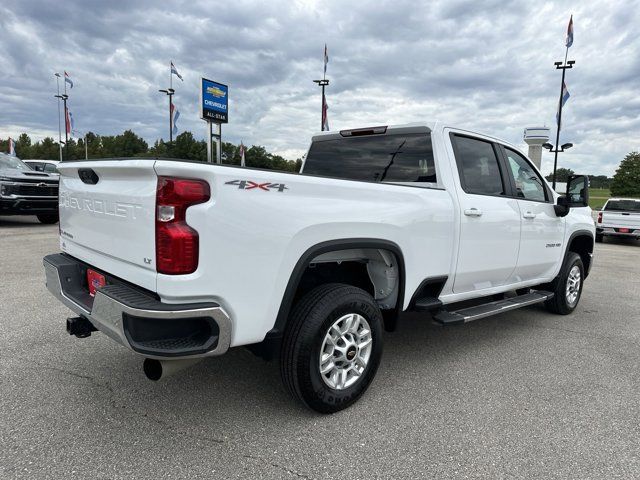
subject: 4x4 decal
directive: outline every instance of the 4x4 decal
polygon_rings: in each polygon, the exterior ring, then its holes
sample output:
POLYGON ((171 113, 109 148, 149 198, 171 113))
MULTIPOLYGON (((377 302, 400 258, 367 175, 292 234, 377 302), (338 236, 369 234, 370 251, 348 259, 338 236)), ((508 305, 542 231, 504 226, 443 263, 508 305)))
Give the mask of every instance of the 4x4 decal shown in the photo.
POLYGON ((285 184, 268 182, 260 183, 252 181, 244 180, 235 180, 231 181, 225 182, 226 185, 231 185, 238 186, 239 189, 246 190, 250 190, 255 189, 267 191, 273 190, 277 190, 278 192, 282 192, 288 188, 285 184))

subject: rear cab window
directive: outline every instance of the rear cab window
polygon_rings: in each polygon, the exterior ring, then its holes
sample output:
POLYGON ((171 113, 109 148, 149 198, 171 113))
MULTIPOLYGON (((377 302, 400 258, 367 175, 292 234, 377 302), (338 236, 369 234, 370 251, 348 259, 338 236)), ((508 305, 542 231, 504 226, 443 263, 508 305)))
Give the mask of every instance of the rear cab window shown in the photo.
POLYGON ((614 211, 636 213, 640 213, 640 200, 608 200, 604 208, 605 211, 614 211))
POLYGON ((430 133, 391 134, 373 135, 313 141, 304 164, 303 174, 358 181, 396 183, 426 183, 435 186, 437 180, 432 143, 430 133))

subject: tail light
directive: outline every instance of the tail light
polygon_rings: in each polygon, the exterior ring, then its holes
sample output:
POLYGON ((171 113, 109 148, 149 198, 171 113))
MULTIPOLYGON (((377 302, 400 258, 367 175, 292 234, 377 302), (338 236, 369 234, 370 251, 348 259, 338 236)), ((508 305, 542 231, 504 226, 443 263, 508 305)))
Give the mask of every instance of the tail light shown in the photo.
POLYGON ((597 223, 601 224, 602 222, 603 214, 602 212, 598 212, 597 223))
POLYGON ((186 212, 188 207, 208 201, 210 197, 210 188, 208 183, 202 180, 165 177, 160 176, 158 180, 156 199, 156 268, 159 273, 173 275, 193 273, 198 267, 199 241, 198 232, 186 224, 186 212))

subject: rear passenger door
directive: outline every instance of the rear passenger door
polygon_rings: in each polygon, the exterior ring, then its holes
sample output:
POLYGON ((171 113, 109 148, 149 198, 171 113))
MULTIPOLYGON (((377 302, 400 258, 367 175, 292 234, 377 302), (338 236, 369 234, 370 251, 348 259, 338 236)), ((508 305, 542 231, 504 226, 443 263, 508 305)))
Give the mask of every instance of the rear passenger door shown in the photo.
POLYGON ((565 219, 556 216, 554 208, 554 200, 550 190, 540 175, 525 157, 509 147, 500 146, 508 168, 509 179, 512 185, 512 190, 518 201, 522 217, 522 229, 519 254, 513 281, 517 282, 548 278, 553 274, 562 256, 564 249, 563 243, 564 239, 565 219))
POLYGON ((458 194, 461 211, 460 220, 460 239, 453 291, 457 293, 471 292, 504 285, 510 279, 517 263, 520 238, 520 212, 517 199, 509 198, 510 186, 502 155, 497 145, 486 139, 454 133, 450 133, 458 173, 459 187, 458 194))

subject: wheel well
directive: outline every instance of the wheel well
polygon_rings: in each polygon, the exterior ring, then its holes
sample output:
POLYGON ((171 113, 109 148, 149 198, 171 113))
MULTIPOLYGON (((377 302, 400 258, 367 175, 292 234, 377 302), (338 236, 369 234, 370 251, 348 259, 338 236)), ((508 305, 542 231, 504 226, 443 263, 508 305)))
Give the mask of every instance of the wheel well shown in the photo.
POLYGON ((363 289, 372 295, 383 310, 384 317, 395 319, 402 309, 404 296, 404 259, 400 248, 394 242, 378 239, 357 238, 327 241, 312 247, 303 254, 297 263, 288 282, 273 329, 268 333, 266 337, 280 337, 284 331, 289 314, 296 301, 312 288, 323 283, 336 282, 353 285, 363 289))
POLYGON ((581 258, 584 265, 585 277, 587 276, 590 270, 591 256, 593 252, 594 246, 594 240, 592 236, 588 235, 577 235, 571 239, 568 249, 568 251, 574 252, 580 255, 581 258))
POLYGON ((398 299, 398 287, 399 281, 397 260, 394 254, 386 249, 346 249, 327 252, 314 257, 305 269, 296 289, 293 305, 308 292, 317 286, 328 283, 342 283, 358 287, 368 292, 377 302, 381 309, 389 310, 394 308, 398 299))

